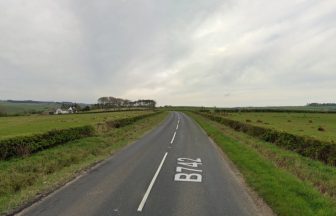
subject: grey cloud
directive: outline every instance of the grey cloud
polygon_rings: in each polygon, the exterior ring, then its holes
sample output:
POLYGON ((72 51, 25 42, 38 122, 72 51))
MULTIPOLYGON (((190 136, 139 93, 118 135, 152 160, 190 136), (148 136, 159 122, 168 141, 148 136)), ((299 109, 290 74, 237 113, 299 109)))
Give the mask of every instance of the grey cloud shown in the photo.
POLYGON ((89 102, 93 102, 101 95, 111 95, 133 99, 144 98, 155 98, 160 104, 187 105, 235 106, 252 105, 293 105, 321 99, 331 101, 336 89, 334 83, 336 79, 334 51, 336 47, 336 22, 336 3, 332 1, 301 0, 295 1, 271 1, 263 0, 255 1, 233 0, 189 1, 146 0, 132 1, 125 0, 115 1, 63 0, 59 1, 43 0, 5 0, 0 2, 0 98, 51 100, 67 100, 89 102))

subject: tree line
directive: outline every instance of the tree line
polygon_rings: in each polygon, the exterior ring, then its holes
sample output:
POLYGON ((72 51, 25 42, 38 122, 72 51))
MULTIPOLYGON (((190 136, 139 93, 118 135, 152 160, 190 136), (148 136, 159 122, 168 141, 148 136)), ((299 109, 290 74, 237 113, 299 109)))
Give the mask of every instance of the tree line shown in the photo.
POLYGON ((305 106, 316 107, 332 106, 336 106, 336 103, 309 103, 305 106))
POLYGON ((96 106, 97 106, 100 108, 105 108, 103 109, 110 108, 134 108, 132 107, 139 108, 155 108, 156 106, 156 101, 148 99, 142 99, 134 101, 129 100, 127 99, 117 98, 109 96, 110 97, 102 97, 98 98, 96 106))

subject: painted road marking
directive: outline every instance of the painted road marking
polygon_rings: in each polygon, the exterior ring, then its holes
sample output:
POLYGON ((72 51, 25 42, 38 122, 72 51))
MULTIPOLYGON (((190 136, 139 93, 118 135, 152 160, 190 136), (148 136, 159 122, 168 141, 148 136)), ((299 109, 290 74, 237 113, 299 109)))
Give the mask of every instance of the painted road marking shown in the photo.
POLYGON ((168 154, 168 152, 166 152, 156 172, 146 192, 144 195, 144 196, 137 210, 139 212, 141 212, 145 204, 148 197, 153 186, 160 171, 168 154))
POLYGON ((176 134, 176 131, 175 131, 172 139, 170 143, 172 144, 174 142, 176 134))
POLYGON ((185 158, 178 158, 177 160, 177 164, 180 165, 176 167, 176 171, 177 173, 175 174, 174 181, 189 182, 202 182, 202 175, 200 174, 202 171, 203 170, 195 169, 193 168, 197 168, 202 165, 202 162, 200 158, 195 159, 185 158), (192 167, 192 168, 181 167, 183 166, 192 167))
POLYGON ((193 169, 189 168, 181 167, 176 167, 176 172, 182 172, 182 170, 186 170, 196 172, 202 172, 202 170, 193 169))
POLYGON ((179 119, 178 121, 175 132, 174 133, 174 134, 170 143, 173 144, 176 134, 177 131, 179 127, 179 119))

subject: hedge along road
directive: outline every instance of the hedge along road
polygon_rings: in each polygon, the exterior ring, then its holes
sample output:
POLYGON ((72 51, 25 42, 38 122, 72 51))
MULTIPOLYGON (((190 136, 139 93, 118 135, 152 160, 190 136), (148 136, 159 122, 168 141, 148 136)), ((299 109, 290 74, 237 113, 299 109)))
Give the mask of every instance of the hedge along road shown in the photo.
POLYGON ((257 206, 237 179, 219 151, 198 126, 185 114, 174 112, 157 128, 132 145, 130 145, 117 153, 105 162, 78 179, 57 191, 19 213, 17 215, 95 215, 124 216, 145 215, 154 216, 158 215, 177 216, 244 215, 261 215, 257 206))

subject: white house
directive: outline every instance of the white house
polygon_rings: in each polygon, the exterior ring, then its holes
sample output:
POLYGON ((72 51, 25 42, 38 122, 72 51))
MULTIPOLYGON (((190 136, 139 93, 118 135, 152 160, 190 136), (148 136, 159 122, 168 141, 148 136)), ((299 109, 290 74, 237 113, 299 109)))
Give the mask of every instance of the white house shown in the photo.
POLYGON ((74 113, 74 109, 71 107, 70 107, 67 112, 70 113, 74 113))
POLYGON ((68 114, 69 112, 70 111, 60 109, 59 107, 55 112, 55 114, 68 114))
POLYGON ((64 110, 63 110, 59 108, 56 110, 54 114, 71 114, 76 113, 76 109, 72 107, 68 108, 70 109, 64 110))

